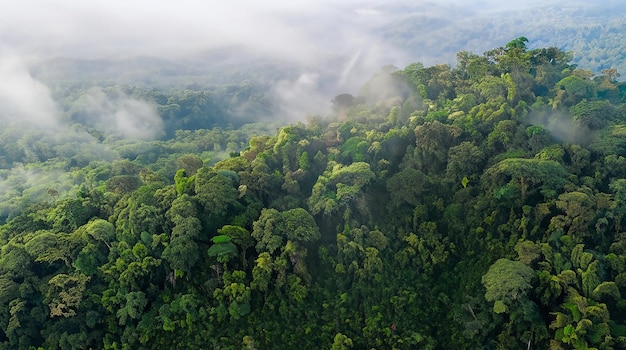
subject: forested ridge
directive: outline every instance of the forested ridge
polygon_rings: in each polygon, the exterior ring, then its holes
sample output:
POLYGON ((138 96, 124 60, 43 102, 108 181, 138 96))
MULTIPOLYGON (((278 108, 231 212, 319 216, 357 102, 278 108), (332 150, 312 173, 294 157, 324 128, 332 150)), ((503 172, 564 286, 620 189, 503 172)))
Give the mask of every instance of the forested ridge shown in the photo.
MULTIPOLYGON (((113 138, 108 143, 123 158, 88 161, 51 147, 48 158, 60 163, 71 183, 63 196, 57 188, 45 188, 47 199, 9 207, 0 230, 0 349, 295 349, 626 349, 626 233, 622 227, 626 210, 626 88, 613 68, 594 73, 571 64, 571 55, 553 47, 528 50, 524 36, 482 55, 459 51, 457 66, 411 64, 404 68, 386 67, 364 85, 357 95, 341 94, 334 99, 334 118, 312 117, 269 134, 246 138, 261 127, 214 129, 201 109, 190 109, 187 120, 180 120, 185 92, 160 102, 162 116, 171 107, 169 121, 176 130, 166 141, 141 141, 134 146, 113 138)), ((21 154, 18 146, 10 159, 6 152, 2 160, 9 166, 30 155, 35 162, 40 148, 21 154)), ((80 122, 80 110, 67 110, 67 117, 80 122)), ((89 125, 85 131, 98 135, 89 125)))

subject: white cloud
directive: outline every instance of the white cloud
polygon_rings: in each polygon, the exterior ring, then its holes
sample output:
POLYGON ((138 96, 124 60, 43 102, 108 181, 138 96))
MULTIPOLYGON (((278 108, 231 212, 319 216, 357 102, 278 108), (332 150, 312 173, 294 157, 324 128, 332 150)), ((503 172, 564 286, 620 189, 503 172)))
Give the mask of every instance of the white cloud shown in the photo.
POLYGON ((50 95, 49 89, 43 84, 32 77, 22 60, 16 55, 0 56, 0 120, 4 123, 10 123, 14 121, 24 122, 35 127, 48 128, 56 125, 58 112, 57 107, 50 95))
POLYGON ((145 140, 154 139, 164 134, 163 127, 163 123, 154 106, 144 101, 128 98, 124 98, 118 102, 114 114, 115 125, 117 133, 128 138, 145 140))
POLYGON ((86 92, 74 103, 72 112, 79 115, 79 121, 83 124, 101 131, 106 134, 125 138, 145 140, 158 138, 164 134, 163 122, 156 109, 155 105, 146 101, 135 99, 119 91, 113 91, 109 94, 97 87, 93 87, 86 92))
POLYGON ((302 73, 295 81, 282 80, 276 85, 274 91, 279 100, 278 102, 281 112, 286 119, 291 120, 301 120, 308 114, 324 114, 329 111, 330 101, 326 95, 320 87, 320 74, 312 72, 302 73))

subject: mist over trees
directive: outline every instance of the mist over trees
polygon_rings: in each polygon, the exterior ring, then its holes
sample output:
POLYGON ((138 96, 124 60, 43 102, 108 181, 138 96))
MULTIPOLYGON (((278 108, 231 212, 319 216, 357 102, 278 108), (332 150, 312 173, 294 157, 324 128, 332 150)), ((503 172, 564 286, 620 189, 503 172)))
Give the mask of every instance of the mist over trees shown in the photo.
POLYGON ((176 2, 61 2, 12 4, 0 13, 0 349, 626 349, 626 236, 624 229, 626 186, 626 92, 623 61, 625 10, 621 1, 436 1, 242 1, 205 4, 186 0, 176 2))
POLYGON ((268 348, 491 349, 495 348, 626 349, 624 218, 623 198, 626 192, 624 133, 626 89, 613 69, 593 73, 572 63, 572 55, 555 47, 530 48, 528 38, 519 37, 481 55, 466 51, 458 52, 456 65, 411 63, 402 68, 386 67, 366 81, 355 95, 337 91, 332 115, 279 127, 233 119, 246 104, 255 111, 266 106, 263 93, 247 85, 165 91, 140 87, 60 85, 50 89, 50 96, 68 96, 56 105, 57 134, 43 130, 21 133, 18 125, 2 130, 3 223, 0 227, 0 347, 5 348, 141 348, 268 348), (105 129, 93 115, 115 115, 142 105, 160 118, 161 136, 129 138, 109 123, 105 129), (57 185, 37 186, 51 176, 57 185), (69 145, 53 135, 75 138, 69 145))

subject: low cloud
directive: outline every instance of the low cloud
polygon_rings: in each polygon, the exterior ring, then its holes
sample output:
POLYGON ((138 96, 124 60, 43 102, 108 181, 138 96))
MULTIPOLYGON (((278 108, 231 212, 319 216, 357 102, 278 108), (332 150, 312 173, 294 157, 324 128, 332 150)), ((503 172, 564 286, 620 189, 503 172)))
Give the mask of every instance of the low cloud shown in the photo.
POLYGON ((65 172, 61 164, 56 167, 49 167, 44 170, 38 169, 25 168, 20 166, 4 171, 0 172, 0 223, 17 214, 26 206, 34 202, 42 202, 55 200, 52 194, 65 196, 65 195, 78 187, 76 180, 71 178, 70 174, 65 172), (49 188, 55 191, 49 193, 49 188))
POLYGON ((576 122, 567 114, 559 112, 552 113, 541 113, 533 114, 527 119, 530 123, 541 126, 549 130, 551 135, 560 141, 573 144, 586 145, 590 144, 593 140, 595 134, 591 129, 576 122))
MULTIPOLYGON (((71 128, 71 120, 63 120, 60 108, 52 97, 50 89, 44 84, 31 75, 28 68, 28 60, 15 54, 0 54, 0 121, 5 128, 15 125, 20 125, 22 129, 19 133, 27 133, 33 130, 44 130, 54 134, 56 139, 61 137, 60 143, 64 135, 74 138, 77 131, 71 128)), ((101 88, 91 88, 87 93, 79 98, 73 112, 79 114, 79 121, 102 132, 127 138, 144 140, 157 138, 164 134, 162 120, 158 114, 155 105, 149 102, 133 98, 115 90, 114 95, 107 95, 101 88)))
POLYGON ((72 110, 71 119, 110 135, 132 139, 146 140, 154 139, 164 135, 163 122, 156 109, 155 105, 149 102, 132 98, 121 92, 115 91, 110 95, 100 88, 92 88, 79 98, 72 110))
POLYGON ((164 135, 162 118, 157 114, 155 106, 144 101, 125 98, 118 102, 114 115, 116 131, 126 138, 138 139, 145 140, 154 139, 160 136, 164 135))
POLYGON ((0 55, 0 120, 4 126, 17 122, 26 123, 33 127, 42 128, 48 128, 55 127, 58 122, 58 111, 57 106, 51 97, 49 89, 43 84, 31 76, 25 63, 19 56, 11 54, 0 55))
MULTIPOLYGON (((34 5, 28 3, 16 5, 0 14, 0 42, 25 55, 31 56, 41 61, 62 56, 89 59, 122 59, 146 55, 164 58, 174 62, 187 62, 194 57, 205 57, 205 61, 215 59, 202 53, 223 51, 246 52, 247 62, 256 62, 268 59, 280 60, 296 66, 295 75, 276 77, 274 89, 277 98, 288 97, 279 101, 289 115, 318 114, 329 110, 330 101, 337 93, 346 92, 356 94, 359 86, 384 65, 393 64, 400 66, 410 62, 403 50, 389 45, 375 29, 395 18, 378 1, 370 0, 335 2, 307 0, 295 2, 284 0, 265 2, 242 0, 209 4, 192 0, 181 0, 175 4, 171 2, 139 0, 134 2, 100 1, 86 3, 75 0, 62 0, 57 2, 34 5), (291 85, 296 90, 292 93, 285 92, 291 85), (302 99, 294 97, 299 93, 304 95, 302 99), (320 107, 310 102, 321 102, 320 107), (310 106, 308 110, 301 109, 310 106)), ((138 129, 132 124, 124 126, 125 130, 138 129)), ((242 68, 250 64, 243 61, 242 68)))
POLYGON ((125 138, 146 140, 163 135, 163 123, 154 105, 146 101, 139 100, 118 92, 111 97, 101 89, 92 89, 82 96, 74 111, 63 112, 52 97, 50 89, 40 81, 32 77, 28 69, 28 60, 16 54, 0 53, 0 222, 20 210, 29 203, 49 199, 47 188, 53 188, 62 196, 75 189, 77 179, 71 178, 68 168, 83 167, 95 160, 113 160, 120 157, 117 153, 90 133, 95 130, 114 139, 125 138), (75 111, 84 124, 76 124, 66 116, 75 111))
POLYGON ((283 80, 275 85, 273 92, 276 97, 279 110, 288 120, 301 120, 304 115, 311 114, 324 114, 330 111, 329 106, 330 103, 320 89, 320 75, 317 73, 302 73, 295 81, 283 80))

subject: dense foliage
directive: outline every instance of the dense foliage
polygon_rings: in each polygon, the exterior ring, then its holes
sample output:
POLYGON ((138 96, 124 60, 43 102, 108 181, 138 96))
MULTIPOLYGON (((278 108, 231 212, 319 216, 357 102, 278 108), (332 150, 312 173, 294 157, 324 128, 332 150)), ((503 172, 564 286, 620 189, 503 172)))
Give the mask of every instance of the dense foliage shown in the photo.
POLYGON ((97 181, 120 175, 128 175, 127 160, 151 170, 163 179, 170 182, 182 162, 192 154, 202 162, 211 164, 245 148, 253 135, 273 133, 282 123, 268 119, 276 109, 264 87, 246 81, 236 85, 224 85, 208 88, 170 89, 142 88, 110 83, 63 82, 55 85, 51 93, 59 103, 58 111, 52 110, 49 114, 56 114, 52 128, 41 128, 22 122, 6 123, 0 130, 0 224, 14 216, 31 203, 49 199, 51 194, 54 199, 74 196, 81 186, 93 187, 97 181))
POLYGON ((191 145, 215 136, 201 131, 176 133, 176 143, 188 154, 176 154, 176 169, 160 170, 172 161, 146 151, 129 160, 92 162, 73 170, 74 177, 83 181, 75 196, 56 197, 53 188, 48 201, 35 204, 12 216, 0 229, 0 348, 56 348, 161 349, 165 348, 266 349, 320 348, 325 349, 520 349, 626 349, 626 234, 623 230, 626 191, 626 87, 611 69, 596 75, 570 64, 570 55, 556 48, 527 50, 525 37, 480 55, 460 51, 457 66, 412 64, 399 71, 388 67, 370 80, 356 97, 341 94, 334 99, 337 121, 313 118, 307 123, 283 127, 274 135, 253 137, 245 149, 209 166, 191 145))

